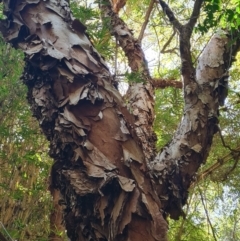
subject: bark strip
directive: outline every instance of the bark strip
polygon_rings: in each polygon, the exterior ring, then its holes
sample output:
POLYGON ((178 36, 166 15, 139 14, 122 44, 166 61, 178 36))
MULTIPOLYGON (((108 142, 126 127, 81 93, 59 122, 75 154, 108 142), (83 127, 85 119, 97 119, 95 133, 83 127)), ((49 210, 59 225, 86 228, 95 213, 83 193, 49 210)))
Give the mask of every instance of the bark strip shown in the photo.
POLYGON ((165 208, 166 213, 169 213, 172 218, 177 219, 180 215, 184 215, 182 212, 182 207, 186 202, 188 194, 188 189, 191 183, 195 179, 196 173, 201 164, 205 163, 208 156, 214 134, 218 131, 218 112, 219 107, 224 101, 226 94, 222 89, 222 85, 223 79, 226 80, 227 73, 231 63, 229 62, 236 53, 239 47, 239 43, 235 43, 234 47, 229 46, 231 39, 227 32, 220 31, 214 35, 202 53, 198 60, 196 71, 191 60, 190 38, 195 24, 199 15, 203 0, 195 1, 193 11, 190 19, 188 23, 183 25, 178 21, 169 6, 164 1, 159 0, 161 6, 175 28, 179 31, 180 41, 180 53, 182 65, 182 77, 184 88, 184 98, 185 102, 184 113, 182 120, 170 143, 158 154, 152 166, 152 171, 153 175, 161 184, 158 191, 159 196, 162 197, 162 203, 165 208))
POLYGON ((5 13, 8 18, 0 27, 6 40, 24 51, 26 64, 22 79, 28 88, 28 98, 31 108, 50 144, 50 155, 54 160, 51 173, 51 189, 59 190, 62 198, 59 202, 64 210, 64 221, 70 241, 96 240, 107 241, 134 240, 165 241, 167 233, 167 224, 163 217, 161 203, 154 190, 149 176, 145 176, 146 172, 146 162, 134 129, 135 121, 134 116, 128 112, 121 97, 118 92, 113 86, 113 79, 104 61, 94 48, 85 33, 85 27, 78 21, 72 18, 67 1, 43 0, 10 0, 5 2, 5 13), (141 235, 137 235, 141 227, 141 235))
MULTIPOLYGON (((128 60, 128 64, 132 71, 136 76, 136 82, 129 83, 129 88, 127 92, 126 98, 128 102, 128 108, 134 116, 134 128, 139 139, 139 143, 142 147, 146 162, 149 164, 153 159, 156 154, 155 148, 156 136, 153 130, 154 114, 154 87, 152 83, 152 79, 150 76, 146 60, 145 59, 144 53, 138 40, 134 38, 132 31, 130 30, 124 22, 117 14, 113 12, 110 2, 108 0, 103 3, 101 7, 103 13, 105 17, 110 19, 110 28, 112 33, 116 38, 120 46, 123 50, 128 60)), ((154 2, 151 3, 153 6, 154 2)))
POLYGON ((153 174, 162 185, 157 192, 162 196, 162 203, 167 213, 170 213, 171 217, 177 219, 179 215, 183 215, 182 211, 182 207, 186 202, 188 194, 188 189, 191 184, 195 180, 197 171, 200 165, 204 164, 208 156, 214 134, 218 131, 218 121, 220 98, 222 98, 219 91, 221 84, 220 80, 228 69, 229 65, 228 61, 230 54, 236 54, 236 51, 232 52, 229 47, 229 43, 231 40, 226 32, 220 31, 214 35, 200 57, 198 61, 196 73, 196 81, 188 84, 185 88, 186 93, 184 113, 182 120, 172 140, 157 156, 152 166, 153 174))

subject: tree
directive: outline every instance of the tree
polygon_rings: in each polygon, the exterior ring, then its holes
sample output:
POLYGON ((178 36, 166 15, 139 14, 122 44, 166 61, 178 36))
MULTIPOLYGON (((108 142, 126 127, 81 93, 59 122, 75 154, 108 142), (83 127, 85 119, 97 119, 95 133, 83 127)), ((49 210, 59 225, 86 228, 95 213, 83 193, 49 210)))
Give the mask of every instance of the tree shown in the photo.
POLYGON ((99 55, 86 34, 86 28, 80 21, 72 18, 68 2, 64 1, 20 0, 10 0, 5 2, 5 12, 7 19, 1 24, 1 30, 6 40, 17 48, 21 48, 25 54, 25 68, 22 79, 28 88, 28 98, 31 108, 50 144, 50 155, 54 160, 51 173, 51 191, 60 190, 61 196, 58 200, 64 208, 64 220, 69 238, 74 241, 85 240, 167 240, 167 216, 176 219, 183 214, 182 208, 188 198, 188 188, 194 180, 198 169, 207 159, 214 134, 219 131, 218 123, 219 105, 223 105, 226 95, 225 86, 228 76, 228 69, 239 47, 238 37, 233 30, 230 36, 227 30, 218 31, 211 39, 199 58, 195 69, 192 59, 190 39, 204 0, 196 0, 188 21, 184 24, 180 23, 168 5, 163 1, 159 1, 164 12, 179 35, 182 80, 184 96, 184 110, 181 122, 171 141, 157 154, 155 146, 156 138, 152 127, 154 119, 154 82, 151 76, 140 44, 144 30, 137 41, 126 25, 112 9, 108 1, 99 3, 102 13, 101 18, 108 21, 108 26, 126 55, 132 72, 131 77, 135 80, 130 83, 127 95, 127 105, 115 87, 115 82, 103 58, 99 55), (234 45, 229 43, 236 37, 234 45))

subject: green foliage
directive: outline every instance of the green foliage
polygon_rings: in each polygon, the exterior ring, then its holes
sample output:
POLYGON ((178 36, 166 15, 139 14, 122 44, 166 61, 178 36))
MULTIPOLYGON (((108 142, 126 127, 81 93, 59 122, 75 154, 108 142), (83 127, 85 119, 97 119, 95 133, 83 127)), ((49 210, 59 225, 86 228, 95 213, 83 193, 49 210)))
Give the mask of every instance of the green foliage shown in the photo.
MULTIPOLYGON (((51 209, 50 198, 47 190, 47 181, 51 161, 47 154, 48 149, 46 140, 41 134, 35 120, 31 117, 31 113, 25 99, 26 89, 19 80, 23 67, 23 55, 17 51, 4 44, 1 38, 0 47, 0 139, 0 195, 1 221, 5 224, 12 237, 19 240, 39 241, 48 240, 49 226, 49 214, 51 209)), ((240 195, 239 178, 240 166, 238 162, 234 169, 237 158, 233 155, 228 162, 213 172, 210 176, 191 191, 189 201, 185 208, 187 218, 176 221, 170 220, 170 230, 169 237, 171 241, 214 240, 212 231, 217 234, 218 240, 227 241, 233 241, 240 240, 240 230, 234 227, 239 226, 240 204, 240 195), (204 208, 200 191, 201 191, 213 229, 212 230, 204 208)), ((180 63, 178 53, 178 38, 176 33, 172 40, 166 45, 174 31, 164 16, 164 14, 156 4, 152 12, 142 43, 152 75, 157 78, 180 79, 180 63)), ((103 19, 96 3, 92 1, 82 0, 80 1, 71 1, 71 6, 74 16, 82 21, 87 27, 87 32, 96 49, 104 56, 108 63, 117 63, 115 71, 126 78, 129 83, 144 82, 140 73, 129 73, 126 61, 109 31, 109 19, 103 19)), ((222 27, 234 30, 240 27, 240 0, 206 0, 199 23, 192 37, 192 50, 195 62, 215 28, 222 27)), ((155 122, 154 127, 158 137, 157 145, 159 149, 169 142, 182 116, 183 110, 183 98, 181 90, 170 88, 162 90, 156 90, 155 122)), ((220 124, 225 142, 233 148, 240 147, 239 129, 240 109, 239 79, 240 59, 239 55, 231 72, 231 84, 229 88, 229 95, 226 105, 220 111, 220 124)), ((150 0, 128 0, 125 9, 121 12, 121 16, 134 31, 135 37, 139 35, 150 0)), ((207 163, 199 172, 203 171, 214 164, 218 160, 230 152, 228 148, 224 147, 219 135, 217 133, 207 163)), ((180 1, 170 0, 169 3, 175 14, 183 24, 190 18, 193 1, 180 1)))
POLYGON ((142 72, 130 72, 132 73, 126 72, 125 75, 126 78, 128 83, 144 83, 145 81, 143 75, 142 77, 142 72))
POLYGON ((102 19, 101 14, 98 8, 96 3, 91 3, 88 5, 87 1, 82 3, 77 1, 71 1, 71 7, 74 17, 78 18, 84 25, 87 25, 87 32, 90 38, 98 52, 107 60, 111 60, 113 57, 113 53, 114 53, 113 49, 115 45, 115 44, 112 39, 109 30, 109 19, 103 18, 102 19))
POLYGON ((219 16, 215 14, 220 12, 219 11, 221 10, 221 1, 219 0, 206 0, 205 3, 204 9, 203 9, 206 13, 206 17, 203 22, 203 23, 198 25, 196 29, 200 31, 202 34, 206 33, 209 29, 214 27, 218 25, 219 21, 219 16))
POLYGON ((157 90, 156 93, 156 101, 155 112, 156 116, 154 124, 154 128, 156 133, 158 137, 157 146, 159 150, 162 147, 170 141, 173 133, 176 129, 182 115, 183 101, 181 90, 172 88, 167 88, 163 90, 157 90))
POLYGON ((49 216, 51 205, 50 203, 51 199, 47 189, 47 182, 51 161, 47 153, 48 148, 47 143, 40 131, 36 120, 32 118, 30 109, 26 99, 26 88, 19 79, 23 69, 23 54, 11 48, 3 42, 2 38, 0 38, 0 127, 0 163, 1 167, 0 172, 0 220, 7 229, 13 239, 37 241, 42 240, 47 240, 49 229, 49 216))
POLYGON ((238 30, 240 25, 240 1, 238 0, 227 1, 219 0, 206 0, 205 3, 203 10, 205 12, 206 16, 202 22, 197 25, 196 30, 202 33, 202 34, 206 33, 212 28, 222 28, 234 30, 238 30))

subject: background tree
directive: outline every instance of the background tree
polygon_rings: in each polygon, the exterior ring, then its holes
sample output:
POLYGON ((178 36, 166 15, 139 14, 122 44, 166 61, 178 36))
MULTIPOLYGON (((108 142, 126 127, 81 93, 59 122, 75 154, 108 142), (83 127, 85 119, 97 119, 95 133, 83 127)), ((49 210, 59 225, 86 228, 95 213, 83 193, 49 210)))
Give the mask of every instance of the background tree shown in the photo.
POLYGON ((9 45, 5 45, 1 38, 0 47, 1 45, 0 72, 1 77, 0 98, 1 105, 0 116, 0 131, 1 135, 0 146, 0 163, 1 167, 0 172, 0 222, 0 232, 5 236, 7 235, 2 226, 5 226, 10 236, 19 240, 48 240, 47 230, 49 230, 49 213, 51 210, 51 200, 50 195, 46 192, 50 163, 50 159, 47 154, 48 149, 45 138, 40 132, 36 121, 31 115, 30 109, 25 98, 26 88, 19 80, 24 65, 22 52, 11 49, 9 45), (42 230, 42 227, 46 227, 46 230, 42 230))
MULTIPOLYGON (((7 6, 13 11, 7 12, 8 20, 13 22, 9 25, 11 30, 2 28, 5 35, 14 45, 23 49, 26 54, 26 64, 24 79, 29 88, 29 100, 44 132, 51 143, 50 152, 55 161, 52 171, 52 179, 51 188, 61 190, 62 202, 65 206, 65 223, 71 240, 101 239, 118 240, 126 239, 133 240, 166 240, 166 224, 164 220, 167 214, 174 218, 183 215, 182 206, 186 202, 187 190, 192 182, 198 168, 206 160, 214 132, 219 132, 218 121, 219 106, 224 100, 226 91, 222 87, 228 76, 227 72, 239 43, 229 44, 238 37, 235 35, 236 23, 230 34, 223 32, 213 37, 198 59, 196 75, 190 51, 190 37, 198 16, 202 2, 196 0, 192 10, 187 16, 191 18, 181 25, 165 2, 159 1, 174 28, 172 36, 178 33, 180 42, 180 54, 182 62, 181 72, 183 78, 184 98, 185 102, 184 117, 174 137, 156 157, 155 138, 152 128, 154 117, 154 102, 153 93, 155 80, 151 77, 140 43, 142 41, 146 26, 141 28, 138 40, 134 39, 132 33, 125 24, 111 9, 108 3, 100 4, 102 21, 116 38, 127 57, 132 73, 126 75, 131 83, 126 97, 129 113, 123 101, 112 85, 116 85, 116 80, 112 78, 103 60, 98 54, 84 34, 85 27, 76 20, 71 20, 67 3, 39 2, 23 3, 10 1, 7 6), (210 52, 214 57, 208 58, 210 52), (143 231, 138 233, 141 226, 143 231)), ((199 25, 199 30, 204 31, 211 26, 206 23, 213 19, 212 15, 217 16, 218 2, 206 2, 205 7, 208 14, 204 25, 199 25)), ((155 3, 151 2, 144 23, 148 23, 148 16, 155 3)), ((225 18, 230 18, 231 10, 226 11, 225 18)), ((203 193, 199 192, 204 204, 203 193)), ((106 33, 107 41, 111 36, 106 33)), ((163 52, 167 51, 164 44, 163 52)), ((161 81, 161 85, 167 82, 161 81)))

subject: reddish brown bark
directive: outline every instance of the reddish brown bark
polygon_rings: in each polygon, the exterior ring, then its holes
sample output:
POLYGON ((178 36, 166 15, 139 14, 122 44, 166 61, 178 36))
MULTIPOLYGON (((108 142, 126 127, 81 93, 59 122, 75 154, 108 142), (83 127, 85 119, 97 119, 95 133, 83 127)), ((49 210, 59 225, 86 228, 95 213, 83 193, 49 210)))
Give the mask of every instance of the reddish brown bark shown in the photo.
POLYGON ((172 87, 180 89, 183 87, 182 82, 180 81, 169 79, 153 79, 152 82, 155 88, 163 89, 168 87, 172 87))
POLYGON ((29 87, 28 98, 34 114, 39 121, 41 127, 50 142, 50 154, 54 159, 51 175, 52 180, 51 187, 60 190, 64 209, 64 217, 67 233, 71 240, 129 240, 134 239, 139 227, 147 227, 141 231, 141 240, 166 240, 167 226, 162 214, 162 206, 152 186, 150 177, 146 175, 146 164, 143 153, 138 145, 139 141, 134 129, 134 118, 127 110, 121 97, 112 84, 112 78, 103 60, 94 48, 84 33, 85 29, 81 23, 71 18, 67 2, 30 0, 25 2, 20 0, 7 2, 11 9, 7 14, 11 24, 2 26, 2 31, 8 41, 12 42, 14 46, 22 49, 26 55, 26 65, 23 77, 24 83, 29 87))
MULTIPOLYGON (((164 218, 168 213, 174 218, 178 218, 187 199, 187 190, 199 166, 206 160, 218 120, 219 92, 219 79, 226 70, 225 61, 227 53, 228 36, 216 35, 209 44, 213 46, 206 49, 199 61, 197 73, 192 73, 192 66, 190 62, 183 66, 183 72, 185 96, 185 109, 182 121, 170 144, 162 150, 148 168, 149 160, 145 150, 141 150, 141 139, 136 130, 138 125, 135 120, 141 120, 141 112, 130 114, 117 90, 112 86, 113 79, 104 61, 94 48, 85 33, 85 28, 79 21, 72 19, 67 1, 41 0, 10 0, 5 2, 7 24, 1 28, 6 40, 25 52, 26 67, 23 76, 23 81, 28 87, 28 99, 34 114, 39 121, 41 127, 50 142, 50 154, 54 161, 51 174, 51 188, 59 190, 62 197, 61 203, 64 209, 64 220, 68 235, 72 241, 98 240, 119 241, 163 241, 167 240, 167 224, 164 218), (210 51, 215 51, 216 59, 208 59, 210 51)), ((148 102, 144 97, 139 98, 138 87, 152 92, 152 85, 150 91, 143 82, 140 86, 133 88, 131 98, 148 102)), ((126 38, 131 37, 127 34, 121 41, 126 41, 126 49, 136 51, 128 45, 126 38)), ((188 44, 180 54, 189 54, 188 44)), ((145 136, 153 132, 150 127, 145 136)), ((141 61, 133 62, 138 65, 144 59, 140 57, 141 61)), ((153 102, 149 98, 151 111, 153 102)), ((154 150, 151 150, 151 160, 154 150)))
POLYGON ((127 0, 113 0, 112 3, 113 5, 113 9, 115 13, 118 13, 122 7, 123 8, 125 5, 127 0))
POLYGON ((113 36, 114 36, 127 57, 129 66, 132 72, 136 74, 136 76, 142 80, 140 84, 138 80, 129 83, 129 87, 126 96, 128 110, 133 114, 134 118, 134 129, 139 140, 139 143, 142 149, 147 165, 153 160, 156 154, 155 145, 156 140, 156 136, 153 130, 154 114, 154 86, 152 82, 152 78, 150 76, 148 67, 146 59, 139 40, 134 38, 132 31, 128 27, 125 23, 112 9, 110 1, 107 0, 103 2, 101 7, 102 9, 103 15, 111 20, 110 29, 113 36))

